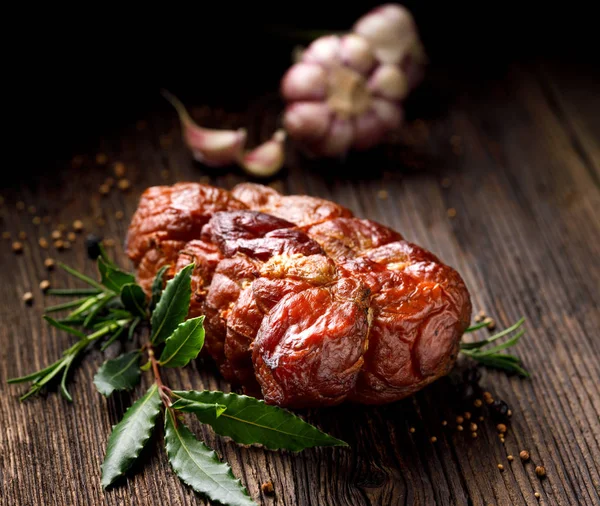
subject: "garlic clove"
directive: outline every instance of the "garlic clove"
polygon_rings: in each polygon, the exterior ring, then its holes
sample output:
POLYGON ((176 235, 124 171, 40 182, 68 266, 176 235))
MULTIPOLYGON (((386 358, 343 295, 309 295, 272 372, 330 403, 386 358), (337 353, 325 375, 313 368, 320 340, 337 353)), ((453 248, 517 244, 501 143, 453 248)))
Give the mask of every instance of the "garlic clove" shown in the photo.
POLYGON ((367 74, 372 69, 375 64, 375 57, 368 41, 364 38, 355 34, 349 34, 341 37, 339 52, 341 61, 348 66, 363 74, 367 74))
POLYGON ((402 124, 403 118, 403 110, 399 104, 384 99, 376 98, 372 100, 371 106, 373 111, 380 119, 388 130, 395 130, 402 124))
POLYGON ((386 4, 375 9, 360 18, 354 26, 353 31, 362 36, 370 42, 377 58, 381 63, 399 64, 405 55, 414 53, 420 62, 424 62, 424 52, 420 55, 416 53, 417 47, 414 42, 419 40, 416 28, 412 15, 406 8, 395 4, 386 4))
POLYGON ((390 100, 400 100, 406 97, 409 91, 407 77, 397 65, 385 64, 378 67, 370 78, 368 83, 368 87, 375 95, 386 98, 390 100))
POLYGON ((373 111, 371 110, 359 116, 355 121, 355 131, 353 147, 362 150, 370 148, 380 143, 383 139, 387 131, 386 123, 373 111))
POLYGON ((197 125, 189 115, 181 102, 173 95, 165 90, 161 93, 173 106, 177 111, 182 127, 184 140, 196 160, 209 166, 218 167, 235 163, 241 156, 246 140, 246 129, 232 130, 222 130, 206 129, 197 125))
POLYGON ((328 131, 321 143, 316 146, 314 150, 325 156, 340 156, 346 154, 350 147, 354 139, 354 128, 352 123, 350 120, 338 118, 334 118, 328 131))
POLYGON ((320 102, 299 102, 290 105, 286 108, 283 121, 285 129, 291 136, 300 140, 304 140, 317 139, 323 137, 328 131, 331 120, 331 113, 329 108, 326 103, 320 102))
POLYGON ((283 97, 288 100, 320 100, 324 99, 326 94, 327 80, 326 72, 320 65, 312 63, 297 63, 288 70, 282 79, 281 90, 283 97))
POLYGON ((245 153, 240 163, 245 171, 252 175, 260 177, 268 177, 273 175, 281 169, 285 160, 285 148, 284 144, 286 136, 285 131, 277 130, 270 140, 264 143, 253 150, 245 153))
POLYGON ((326 67, 339 64, 340 38, 335 35, 321 37, 312 42, 307 48, 302 57, 304 62, 321 64, 326 67))

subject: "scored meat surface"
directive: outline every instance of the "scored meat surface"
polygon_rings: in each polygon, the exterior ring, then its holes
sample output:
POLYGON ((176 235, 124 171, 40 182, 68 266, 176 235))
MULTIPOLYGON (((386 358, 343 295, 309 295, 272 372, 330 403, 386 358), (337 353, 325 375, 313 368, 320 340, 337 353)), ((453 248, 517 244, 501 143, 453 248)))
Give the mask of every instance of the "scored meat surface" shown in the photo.
POLYGON ((248 183, 236 186, 231 193, 204 185, 185 183, 168 187, 152 187, 144 193, 128 233, 128 253, 138 269, 138 280, 147 291, 159 266, 169 264, 168 277, 194 261, 189 317, 205 314, 205 351, 215 360, 225 378, 241 386, 251 395, 263 396, 267 402, 290 407, 335 405, 346 400, 369 404, 388 403, 406 397, 448 372, 455 362, 461 335, 469 324, 471 309, 469 294, 458 273, 425 250, 404 240, 400 234, 376 222, 352 217, 351 211, 330 201, 308 196, 284 196, 269 187, 248 183))

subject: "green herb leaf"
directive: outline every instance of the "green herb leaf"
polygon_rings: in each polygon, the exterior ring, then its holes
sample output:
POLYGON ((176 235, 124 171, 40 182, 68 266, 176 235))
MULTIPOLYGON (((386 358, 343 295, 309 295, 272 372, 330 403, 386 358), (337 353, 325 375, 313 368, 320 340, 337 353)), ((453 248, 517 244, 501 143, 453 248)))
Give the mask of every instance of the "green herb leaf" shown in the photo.
POLYGON ((121 287, 120 297, 124 306, 132 315, 142 317, 146 316, 146 296, 142 288, 135 283, 127 283, 121 287))
POLYGON ((94 377, 94 383, 99 392, 105 396, 111 395, 114 390, 130 390, 139 383, 141 374, 139 366, 141 355, 139 351, 133 351, 122 355, 116 358, 105 361, 99 369, 94 377))
POLYGON ((152 330, 151 339, 152 344, 159 344, 163 342, 172 334, 179 324, 184 321, 188 313, 191 294, 191 272, 195 264, 190 264, 178 272, 173 279, 169 280, 152 314, 151 323, 152 330))
POLYGON ((96 281, 83 274, 76 270, 64 264, 59 262, 58 265, 61 269, 65 270, 68 273, 95 288, 101 292, 105 291, 105 287, 96 281))
POLYGON ((87 337, 84 333, 65 324, 57 321, 45 315, 42 317, 51 325, 72 335, 81 339, 87 337))
POLYGON ((107 489, 114 481, 125 473, 137 458, 150 437, 160 410, 161 401, 156 383, 143 396, 128 409, 120 422, 114 426, 108 441, 106 455, 102 467, 102 486, 107 489))
MULTIPOLYGON (((487 345, 508 334, 516 330, 526 321, 524 317, 511 326, 500 332, 486 339, 480 341, 472 342, 461 342, 460 347, 461 351, 466 350, 477 349, 487 345)), ((472 329, 476 330, 473 326, 472 329)))
POLYGON ((203 443, 197 440, 194 435, 185 425, 182 421, 176 419, 172 410, 168 410, 165 414, 165 446, 173 470, 182 481, 193 488, 197 492, 204 494, 211 500, 230 506, 249 506, 255 504, 239 480, 235 479, 229 465, 219 461, 215 453, 203 443))
POLYGON ((150 307, 152 311, 160 299, 161 295, 163 291, 164 283, 164 276, 165 272, 169 269, 170 265, 163 265, 157 272, 152 284, 151 289, 151 294, 152 292, 150 307))
POLYGON ((111 263, 107 263, 102 257, 98 257, 98 267, 101 277, 101 283, 109 289, 116 293, 120 293, 122 287, 126 284, 135 283, 135 279, 134 275, 125 272, 117 268, 111 263))
POLYGON ((260 444, 271 450, 282 449, 297 451, 316 446, 346 446, 348 444, 325 433, 288 411, 278 407, 267 404, 263 401, 248 396, 216 391, 174 391, 175 396, 186 400, 209 404, 217 404, 226 406, 227 410, 218 417, 209 411, 195 413, 201 422, 211 425, 217 434, 230 437, 239 444, 260 444))
POLYGON ((64 296, 74 296, 85 295, 87 296, 96 295, 101 292, 97 289, 87 289, 80 288, 76 289, 49 289, 46 293, 47 295, 64 296))
POLYGON ((488 367, 500 369, 517 374, 524 377, 531 377, 528 371, 522 367, 520 359, 513 355, 502 354, 488 355, 476 353, 468 354, 468 356, 488 367))
POLYGON ((210 404, 194 401, 187 399, 181 398, 171 405, 172 408, 180 411, 196 413, 200 413, 201 415, 207 412, 217 418, 227 409, 226 406, 218 404, 210 404))
POLYGON ((204 316, 200 316, 186 321, 178 326, 173 333, 167 340, 159 361, 160 365, 166 367, 183 367, 197 357, 204 344, 204 336, 205 332, 203 326, 204 316))

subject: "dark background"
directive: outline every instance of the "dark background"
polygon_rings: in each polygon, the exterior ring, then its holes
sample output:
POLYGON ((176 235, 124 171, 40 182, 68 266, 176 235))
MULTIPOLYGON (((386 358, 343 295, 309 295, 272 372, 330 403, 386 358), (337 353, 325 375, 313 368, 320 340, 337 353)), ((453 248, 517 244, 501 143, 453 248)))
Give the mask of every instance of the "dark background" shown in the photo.
MULTIPOLYGON (((286 35, 293 29, 348 29, 357 18, 379 2, 341 3, 282 2, 267 6, 258 3, 204 2, 193 7, 146 7, 136 10, 99 6, 78 10, 37 9, 6 17, 6 25, 17 28, 5 47, 5 84, 9 88, 5 94, 5 112, 14 114, 11 150, 27 149, 26 170, 41 170, 38 161, 50 162, 67 157, 82 144, 121 122, 130 122, 145 111, 167 106, 157 92, 165 86, 190 104, 226 105, 227 109, 243 112, 254 99, 277 90, 279 79, 290 63, 293 46, 306 41, 286 35)), ((591 78, 595 78, 595 64, 598 41, 594 9, 572 2, 554 8, 548 3, 524 6, 516 3, 426 2, 405 2, 414 14, 431 61, 429 78, 408 104, 409 115, 415 109, 423 113, 434 99, 440 101, 439 80, 485 73, 501 77, 509 61, 562 60, 584 65, 591 78), (433 99, 427 94, 427 85, 433 78, 439 85, 433 99)))

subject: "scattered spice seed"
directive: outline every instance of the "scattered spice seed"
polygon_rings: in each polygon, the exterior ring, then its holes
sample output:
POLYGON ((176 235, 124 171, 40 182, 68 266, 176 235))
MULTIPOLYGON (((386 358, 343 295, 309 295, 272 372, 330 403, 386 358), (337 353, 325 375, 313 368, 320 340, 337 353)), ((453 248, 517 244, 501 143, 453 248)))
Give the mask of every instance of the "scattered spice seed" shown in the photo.
POLYGON ((118 220, 122 220, 124 216, 124 215, 123 211, 119 211, 121 210, 115 212, 115 219, 118 220))
POLYGON ((39 246, 43 249, 48 249, 49 245, 49 244, 46 238, 42 237, 38 239, 38 242, 39 246))
POLYGON ((49 216, 44 216, 42 219, 42 223, 47 224, 49 224, 51 221, 51 217, 49 216))
POLYGON ((500 441, 503 445, 505 443, 505 439, 504 437, 500 437, 500 441))
POLYGON ((490 330, 494 330, 496 327, 495 319, 494 321, 493 319, 488 317, 484 321, 488 322, 487 323, 487 328, 490 330))
POLYGON ((498 468, 501 472, 504 471, 504 466, 502 464, 498 464, 497 468, 498 466, 498 468))
POLYGON ((456 419, 456 423, 458 424, 462 424, 464 422, 464 418, 461 416, 457 416, 456 419))
POLYGON ((108 238, 103 241, 103 243, 107 248, 111 248, 115 246, 116 243, 114 239, 108 238))
POLYGON ((27 238, 27 236, 26 232, 22 231, 20 231, 18 235, 19 239, 24 240, 28 239, 27 238))
POLYGON ((106 223, 104 219, 105 218, 99 217, 96 219, 96 223, 99 227, 103 227, 106 223))
POLYGON ((507 413, 506 413, 508 417, 511 417, 512 415, 512 410, 508 409, 507 413))
POLYGON ((16 204, 16 206, 17 210, 21 211, 25 209, 25 203, 22 201, 18 201, 16 204))
POLYGON ((37 216, 35 216, 32 220, 33 225, 38 226, 41 224, 41 217, 37 216))
POLYGON ((501 433, 506 433, 507 431, 507 427, 506 425, 501 423, 496 426, 497 430, 501 433))
POLYGON ((96 156, 96 163, 99 165, 103 165, 107 163, 108 159, 107 155, 104 153, 98 153, 96 156))
POLYGON ((83 157, 79 155, 77 155, 73 157, 71 161, 71 164, 73 168, 77 168, 81 166, 83 163, 83 157))
POLYGON ((469 427, 472 432, 476 432, 478 428, 477 424, 473 423, 472 424, 471 422, 469 427))
POLYGON ((22 299, 26 304, 31 305, 33 302, 33 295, 31 292, 27 292, 23 294, 22 299))
POLYGON ((55 230, 51 233, 51 237, 53 240, 57 240, 61 238, 62 236, 62 232, 59 230, 55 230))
POLYGON ((105 184, 112 188, 112 185, 113 187, 115 183, 115 179, 111 177, 107 177, 104 182, 104 184, 105 184))
POLYGON ((481 322, 483 318, 478 314, 479 315, 476 315, 474 320, 475 320, 476 323, 480 323, 481 322))
POLYGON ((484 416, 479 416, 478 420, 481 422, 482 421, 484 421, 484 416))
POLYGON ((100 194, 105 196, 109 194, 110 190, 110 186, 106 184, 102 184, 99 188, 99 192, 100 194))
POLYGON ((447 426, 447 423, 449 423, 445 420, 444 420, 441 422, 442 426, 447 426))
POLYGON ((7 240, 11 238, 11 233, 8 231, 4 231, 2 234, 2 238, 7 240))
POLYGON ((114 164, 113 171, 115 176, 120 179, 121 177, 122 179, 125 174, 126 168, 125 169, 125 164, 122 162, 117 162, 114 164))
POLYGON ((64 223, 60 223, 57 227, 58 230, 62 232, 64 232, 66 229, 67 228, 65 224, 64 223))
POLYGON ((40 282, 39 287, 42 292, 43 292, 47 291, 50 287, 51 285, 49 280, 44 280, 40 282))
POLYGON ((123 191, 125 191, 129 190, 131 185, 128 179, 120 179, 117 184, 119 189, 123 191))
POLYGON ((464 419, 466 420, 470 420, 472 416, 472 414, 468 411, 464 413, 464 419))
POLYGON ((491 393, 488 391, 484 391, 482 395, 485 401, 486 400, 493 397, 491 393))
POLYGON ((36 212, 36 207, 32 205, 31 204, 28 208, 28 212, 31 214, 35 214, 36 212))
POLYGON ((457 425, 457 430, 459 431, 463 431, 464 429, 462 425, 457 425))
POLYGON ((453 218, 456 217, 457 213, 456 209, 454 208, 450 208, 448 209, 447 210, 447 215, 449 218, 453 218))
POLYGON ((541 496, 539 492, 535 492, 534 495, 538 500, 541 496))
POLYGON ((416 429, 414 427, 410 427, 409 430, 410 433, 415 433, 416 429))
POLYGON ((59 239, 54 242, 54 247, 59 251, 64 249, 64 243, 63 241, 59 239))
POLYGON ((507 458, 508 461, 511 462, 515 459, 514 458, 512 455, 508 455, 507 458))
POLYGON ((76 234, 73 232, 69 232, 67 235, 67 239, 72 242, 74 242, 76 239, 76 234))
POLYGON ((70 249, 71 247, 71 242, 67 240, 63 241, 63 248, 66 249, 70 249))
POLYGON ((44 262, 44 266, 45 266, 47 270, 53 270, 55 266, 55 261, 51 258, 46 258, 44 262))
POLYGON ((437 437, 433 436, 430 438, 430 442, 433 443, 437 442, 437 437))
POLYGON ((546 476, 546 471, 544 467, 542 466, 538 466, 535 468, 535 472, 538 477, 542 478, 546 476))
POLYGON ((377 196, 378 194, 378 198, 382 200, 386 200, 388 197, 388 192, 385 190, 379 190, 377 196))
POLYGON ((273 484, 271 480, 264 482, 261 486, 261 490, 264 494, 269 495, 273 494, 274 492, 274 488, 273 484))
POLYGON ((23 249, 23 246, 21 242, 16 241, 12 243, 12 248, 15 253, 22 253, 23 249))
POLYGON ((478 436, 477 432, 472 432, 471 434, 472 438, 477 438, 478 436))
POLYGON ((475 399, 474 403, 473 403, 475 407, 477 407, 478 408, 482 406, 482 404, 483 404, 481 399, 475 399))
POLYGON ((83 231, 84 226, 82 221, 80 220, 75 220, 72 225, 73 229, 77 232, 79 232, 83 231))

